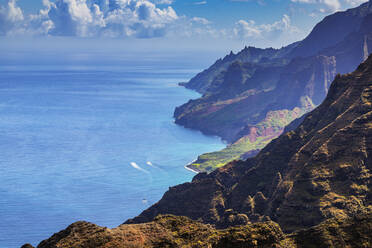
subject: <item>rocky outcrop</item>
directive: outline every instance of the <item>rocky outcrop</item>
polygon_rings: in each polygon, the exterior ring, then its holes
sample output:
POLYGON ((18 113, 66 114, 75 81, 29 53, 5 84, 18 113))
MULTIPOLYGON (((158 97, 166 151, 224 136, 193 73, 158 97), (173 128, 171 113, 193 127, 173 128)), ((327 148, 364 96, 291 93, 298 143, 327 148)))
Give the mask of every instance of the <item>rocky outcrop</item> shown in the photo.
POLYGON ((328 218, 352 216, 370 207, 372 200, 371 190, 372 184, 372 76, 372 56, 353 73, 342 76, 338 75, 332 84, 324 102, 305 117, 301 125, 294 130, 284 134, 264 148, 256 157, 243 161, 235 161, 209 174, 202 173, 196 176, 192 182, 170 188, 159 202, 143 212, 140 216, 128 221, 127 223, 138 223, 150 221, 160 214, 169 214, 182 215, 221 227, 231 226, 237 217, 240 224, 244 219, 248 222, 258 222, 266 220, 274 220, 287 232, 313 226, 328 218), (232 214, 232 218, 225 217, 232 214))
MULTIPOLYGON (((217 230, 211 226, 194 221, 184 217, 168 216, 158 216, 153 222, 135 225, 122 225, 113 229, 103 228, 87 222, 78 222, 71 225, 66 229, 41 242, 37 247, 42 248, 114 248, 122 247, 143 248, 156 248, 163 247, 176 248, 180 247, 187 248, 240 248, 251 247, 270 248, 274 247, 279 248, 336 247, 359 247, 363 248, 372 246, 372 213, 365 213, 349 218, 335 218, 324 222, 317 226, 286 235, 282 231, 278 224, 271 221, 234 227, 222 230, 217 230)), ((32 248, 32 245, 25 245, 24 248, 32 248)))
POLYGON ((284 239, 284 235, 280 228, 276 223, 270 222, 256 224, 223 230, 217 230, 211 226, 194 221, 184 217, 179 217, 168 215, 163 216, 159 216, 152 222, 136 225, 122 225, 116 228, 111 229, 100 227, 91 223, 85 222, 77 222, 71 225, 64 230, 41 242, 36 248, 66 247, 71 248, 99 248, 136 247, 140 248, 149 247, 167 247, 171 248, 184 247, 198 247, 202 248, 207 247, 238 247, 245 246, 250 244, 256 246, 268 248, 284 239))

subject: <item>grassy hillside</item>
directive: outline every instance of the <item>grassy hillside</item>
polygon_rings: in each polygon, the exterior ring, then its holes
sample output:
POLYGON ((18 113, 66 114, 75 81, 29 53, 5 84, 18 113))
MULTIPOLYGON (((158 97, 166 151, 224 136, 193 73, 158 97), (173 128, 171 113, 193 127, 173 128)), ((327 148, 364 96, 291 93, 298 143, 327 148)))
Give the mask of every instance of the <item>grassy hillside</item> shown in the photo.
POLYGON ((273 139, 278 137, 289 123, 298 118, 315 106, 313 105, 309 105, 305 108, 295 108, 292 110, 285 110, 271 111, 267 114, 265 119, 261 122, 254 126, 249 127, 248 134, 244 136, 237 141, 220 151, 208 153, 199 156, 197 160, 188 166, 190 168, 196 171, 203 172, 210 172, 225 165, 226 164, 234 160, 245 159, 254 156, 269 143, 273 139))

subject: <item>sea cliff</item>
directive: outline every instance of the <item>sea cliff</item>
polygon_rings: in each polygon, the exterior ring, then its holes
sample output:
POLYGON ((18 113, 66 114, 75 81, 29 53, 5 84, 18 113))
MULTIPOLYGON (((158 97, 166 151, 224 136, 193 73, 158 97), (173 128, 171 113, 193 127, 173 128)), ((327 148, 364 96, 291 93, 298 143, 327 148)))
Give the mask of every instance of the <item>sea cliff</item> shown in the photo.
POLYGON ((200 73, 183 85, 188 88, 193 89, 204 94, 200 99, 192 100, 176 109, 174 115, 176 123, 185 127, 199 130, 208 135, 217 135, 229 143, 228 147, 221 151, 201 155, 189 168, 202 172, 210 172, 233 160, 244 159, 254 156, 272 140, 282 134, 285 127, 297 118, 310 111, 320 104, 326 97, 330 85, 337 73, 347 73, 352 71, 368 57, 372 43, 372 4, 368 2, 356 8, 330 15, 314 27, 311 33, 303 40, 290 45, 281 49, 260 49, 252 47, 246 47, 237 54, 231 53, 224 58, 216 61, 211 67, 200 73))

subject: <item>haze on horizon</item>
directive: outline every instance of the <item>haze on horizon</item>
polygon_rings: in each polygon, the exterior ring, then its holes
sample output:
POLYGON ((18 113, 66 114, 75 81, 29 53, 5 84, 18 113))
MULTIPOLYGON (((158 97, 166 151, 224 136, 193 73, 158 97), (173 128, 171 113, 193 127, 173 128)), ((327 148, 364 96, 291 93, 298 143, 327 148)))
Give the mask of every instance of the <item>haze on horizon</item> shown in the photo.
POLYGON ((278 48, 302 39, 310 32, 314 25, 327 15, 334 12, 356 6, 367 0, 277 0, 273 1, 263 0, 105 0, 40 0, 36 1, 22 0, 0 0, 0 46, 3 50, 9 50, 21 47, 26 50, 36 47, 49 49, 65 47, 91 48, 91 50, 119 47, 132 51, 159 50, 175 50, 179 49, 184 51, 205 49, 222 53, 230 50, 239 51, 243 46, 272 47, 278 48))

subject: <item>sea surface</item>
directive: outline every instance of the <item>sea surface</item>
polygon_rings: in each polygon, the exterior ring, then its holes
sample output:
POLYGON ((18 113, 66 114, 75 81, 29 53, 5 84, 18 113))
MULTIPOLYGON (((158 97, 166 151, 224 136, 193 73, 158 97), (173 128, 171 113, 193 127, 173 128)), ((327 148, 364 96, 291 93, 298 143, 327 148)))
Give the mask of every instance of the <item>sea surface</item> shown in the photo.
POLYGON ((211 62, 211 57, 194 54, 132 54, 121 52, 108 54, 76 53, 69 54, 49 52, 40 53, 28 52, 2 52, 0 59, 0 248, 18 247, 27 242, 35 245, 75 221, 86 220, 103 226, 114 227, 135 216, 148 207, 159 200, 168 187, 191 180, 194 174, 183 167, 202 153, 218 150, 225 146, 218 138, 205 136, 200 133, 175 125, 172 116, 175 107, 199 95, 176 85, 179 81, 186 81, 211 62))

